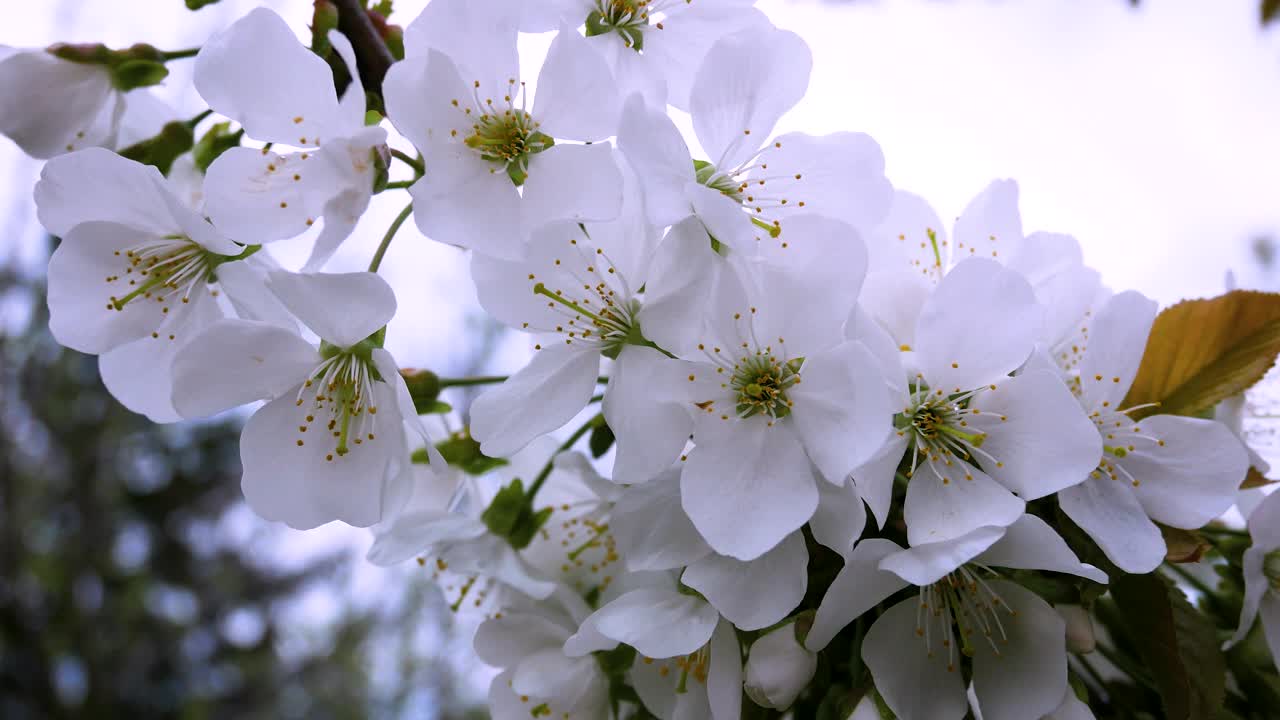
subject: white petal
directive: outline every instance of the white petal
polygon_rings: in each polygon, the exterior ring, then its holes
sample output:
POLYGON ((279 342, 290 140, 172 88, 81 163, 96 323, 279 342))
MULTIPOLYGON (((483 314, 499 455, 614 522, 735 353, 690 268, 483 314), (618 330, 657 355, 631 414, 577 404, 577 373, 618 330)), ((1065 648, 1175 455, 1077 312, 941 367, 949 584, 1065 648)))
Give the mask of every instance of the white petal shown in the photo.
POLYGON ((1245 549, 1242 560, 1242 573, 1245 583, 1242 606, 1237 629, 1223 647, 1225 649, 1232 647, 1248 636, 1258 615, 1262 599, 1271 589, 1271 585, 1264 573, 1265 558, 1269 550, 1255 546, 1245 549))
POLYGON ((803 535, 797 532, 790 535, 771 550, 752 561, 744 562, 721 555, 710 555, 689 565, 681 578, 684 584, 698 591, 728 620, 742 630, 756 630, 778 622, 798 606, 806 591, 808 554, 803 535))
POLYGON ((1045 716, 1044 720, 1096 720, 1088 705, 1077 698, 1072 688, 1068 686, 1061 704, 1052 712, 1045 716))
MULTIPOLYGON (((108 222, 88 222, 76 226, 66 234, 50 258, 49 269, 48 305, 50 312, 50 330, 59 343, 85 353, 101 353, 152 334, 167 320, 166 313, 170 306, 179 307, 178 303, 158 303, 144 296, 133 298, 117 311, 114 302, 132 292, 126 253, 139 242, 159 239, 126 226, 108 222)), ((198 286, 194 292, 204 292, 203 286, 198 286)))
POLYGON ((985 473, 962 461, 955 461, 949 467, 940 462, 922 462, 909 481, 904 507, 904 515, 908 528, 908 539, 913 546, 956 538, 983 526, 1008 526, 1023 514, 1025 502, 1015 496, 985 473))
POLYGON ((1136 291, 1126 291, 1113 296, 1098 310, 1089 326, 1088 344, 1080 366, 1080 381, 1083 405, 1091 409, 1099 409, 1105 401, 1116 409, 1130 389, 1145 351, 1147 337, 1156 315, 1157 304, 1136 291))
POLYGON ((485 663, 498 667, 510 667, 541 649, 552 648, 558 650, 570 633, 564 627, 535 613, 509 612, 500 617, 486 619, 477 629, 473 644, 477 654, 485 663))
POLYGON ((670 103, 675 107, 688 112, 690 105, 691 87, 698 69, 711 46, 723 36, 751 27, 766 28, 771 24, 762 12, 752 7, 752 1, 729 0, 725 2, 711 3, 699 2, 667 7, 662 31, 646 33, 643 54, 627 51, 647 59, 646 70, 659 73, 660 79, 665 81, 670 103))
POLYGON ((273 267, 273 263, 263 261, 265 250, 246 260, 221 263, 215 270, 218 284, 240 318, 269 323, 290 331, 297 331, 297 322, 280 301, 267 287, 267 274, 273 267))
POLYGON ((1061 509, 1095 541, 1111 561, 1128 573, 1141 574, 1153 571, 1163 560, 1166 553, 1166 544, 1160 531, 1148 517, 1127 481, 1102 476, 1088 478, 1082 484, 1062 490, 1058 496, 1061 509))
POLYGON ((700 334, 704 310, 718 289, 720 277, 728 262, 711 249, 711 240, 702 224, 694 217, 673 226, 657 249, 646 286, 645 299, 640 318, 645 336, 670 352, 685 355, 694 350, 700 334))
POLYGON ((429 51, 424 56, 408 58, 392 65, 384 78, 383 93, 388 118, 399 132, 407 138, 421 151, 439 143, 461 145, 458 134, 465 138, 471 127, 464 123, 466 117, 460 107, 472 94, 464 84, 453 61, 447 56, 437 51, 429 51), (452 105, 454 100, 461 101, 458 106, 452 105))
POLYGON ((841 483, 856 468, 870 460, 881 447, 892 429, 891 418, 894 412, 889 392, 880 376, 878 362, 861 343, 851 341, 807 358, 801 369, 802 382, 787 392, 794 404, 792 415, 797 431, 810 457, 830 483, 841 483))
POLYGON ((26 153, 35 158, 44 159, 82 148, 114 143, 115 121, 119 108, 120 96, 112 87, 109 73, 101 66, 82 64, 60 59, 43 49, 11 52, 0 58, 0 95, 8 99, 0 109, 0 133, 10 138, 26 153))
POLYGON ((1004 528, 990 526, 979 528, 960 537, 934 543, 921 544, 889 555, 880 562, 879 569, 891 571, 911 584, 924 587, 932 584, 978 556, 1004 535, 1004 528))
POLYGON ((436 544, 476 539, 488 531, 483 524, 472 518, 451 512, 425 510, 402 514, 390 526, 378 533, 366 556, 367 561, 380 566, 388 566, 404 562, 417 555, 429 553, 436 544))
POLYGON ((854 307, 846 324, 845 338, 861 342, 874 357, 884 381, 888 386, 896 410, 898 406, 906 407, 908 390, 902 352, 892 337, 880 323, 860 303, 854 307))
POLYGON ((256 244, 295 236, 303 232, 325 212, 325 205, 333 195, 341 190, 344 178, 335 164, 332 152, 313 151, 284 154, 240 147, 223 152, 209 168, 205 184, 205 210, 220 230, 244 242, 256 244))
MULTIPOLYGON (((642 655, 652 658, 668 658, 690 654, 708 642, 719 620, 719 615, 714 608, 701 599, 672 590, 657 588, 647 588, 628 593, 602 607, 584 622, 592 624, 599 633, 618 642, 633 646, 642 655)), ((566 641, 565 652, 571 652, 577 635, 566 641)))
POLYGON ((535 352, 530 363, 499 386, 480 395, 471 406, 471 432, 480 441, 483 453, 493 457, 501 457, 514 453, 535 438, 558 428, 584 408, 594 389, 599 369, 599 354, 590 348, 582 349, 556 345, 535 352))
POLYGON ((959 667, 955 663, 948 669, 949 659, 945 649, 937 645, 931 653, 927 651, 924 639, 916 636, 919 599, 911 598, 895 605, 877 619, 863 640, 862 656, 874 679, 876 688, 896 717, 905 720, 958 720, 966 714, 968 706, 964 684, 959 667))
POLYGON ((602 404, 603 413, 617 441, 613 477, 615 482, 626 484, 642 483, 654 477, 676 460, 688 441, 693 429, 690 411, 681 401, 681 396, 663 392, 665 388, 686 384, 693 364, 668 358, 657 351, 646 347, 628 345, 619 354, 602 404))
POLYGON ((495 89, 506 89, 508 79, 519 77, 519 60, 516 43, 519 24, 526 4, 507 0, 465 0, 430 3, 405 30, 405 51, 411 58, 429 48, 447 54, 458 66, 468 84, 479 81, 481 97, 494 97, 495 89))
POLYGON ((809 521, 809 525, 815 540, 845 557, 850 553, 865 527, 866 517, 866 506, 852 480, 846 479, 842 484, 818 483, 820 499, 818 508, 809 521))
POLYGON ((901 190, 895 190, 888 215, 870 234, 867 241, 872 272, 903 272, 933 281, 941 275, 949 260, 950 250, 945 227, 932 207, 920 196, 901 190))
POLYGON ((1100 273, 1083 265, 1082 254, 1078 241, 1070 236, 1037 231, 1026 237, 1019 248, 1007 262, 1008 267, 1023 274, 1034 288, 1037 297, 1046 310, 1045 332, 1042 338, 1052 345, 1071 334, 1092 305, 1101 283, 1100 273))
POLYGON ((905 580, 891 572, 880 569, 879 565, 886 556, 902 550, 896 543, 886 539, 872 538, 857 544, 823 597, 805 642, 806 647, 816 652, 822 650, 843 628, 869 610, 908 584, 905 580))
POLYGON ((785 338, 784 347, 791 356, 809 356, 834 345, 855 305, 867 265, 867 252, 857 230, 848 223, 805 213, 788 219, 784 248, 780 243, 762 243, 759 255, 764 261, 753 264, 768 302, 762 305, 754 322, 758 332, 771 343, 776 335, 785 338), (816 286, 826 288, 822 293, 812 292, 816 286))
POLYGON ((908 441, 904 433, 900 434, 896 431, 890 434, 888 439, 872 459, 852 472, 855 484, 877 521, 878 526, 883 527, 887 519, 891 504, 895 478, 900 463, 907 449, 908 441))
POLYGON ((162 326, 160 337, 145 337, 102 354, 99 358, 99 371, 105 386, 113 396, 129 409, 145 415, 154 422, 165 423, 181 419, 171 400, 174 380, 173 364, 176 354, 189 339, 196 337, 223 316, 215 300, 205 292, 196 297, 184 317, 171 320, 166 327, 162 326), (176 325, 173 320, 181 320, 176 325))
POLYGON ((224 319, 214 324, 179 350, 173 362, 173 405, 181 416, 188 418, 205 417, 255 400, 280 397, 305 379, 321 359, 315 348, 294 333, 271 324, 237 319, 224 319))
MULTIPOLYGON (((888 215, 893 198, 893 189, 884 173, 884 156, 878 144, 864 133, 841 132, 823 136, 814 136, 802 133, 789 133, 775 138, 760 156, 759 162, 769 167, 761 173, 768 176, 768 197, 786 198, 788 204, 771 209, 772 216, 785 218, 796 213, 814 213, 846 222, 863 232, 871 231, 888 215)), ((788 222, 783 220, 784 237, 790 229, 788 222)))
POLYGON ((995 180, 968 204, 956 222, 954 231, 955 251, 957 259, 968 257, 993 258, 1003 262, 1015 255, 1023 239, 1021 220, 1018 208, 1018 186, 1014 180, 995 180))
POLYGON ((751 644, 746 669, 746 692, 757 704, 778 709, 787 709, 812 680, 817 669, 817 656, 798 643, 794 624, 788 623, 761 636, 751 644))
POLYGON ((557 145, 530 158, 529 176, 525 183, 521 207, 523 227, 531 229, 554 220, 570 220, 576 222, 606 221, 618 217, 622 206, 622 176, 613 157, 613 149, 607 144, 587 145, 557 145))
POLYGON ((801 99, 807 89, 812 62, 810 50, 801 38, 793 33, 772 28, 759 27, 749 29, 721 38, 710 50, 695 75, 691 92, 690 111, 699 141, 716 167, 727 171, 740 165, 766 141, 778 119, 801 99))
POLYGON ((127 226, 145 234, 164 236, 180 229, 166 210, 164 179, 156 169, 127 159, 107 150, 91 148, 55 158, 45 164, 35 190, 38 217, 43 226, 53 235, 65 237, 73 226, 90 221, 109 222, 127 226))
POLYGON ((961 262, 947 274, 922 309, 916 327, 916 347, 926 380, 933 386, 947 392, 972 389, 1000 381, 1026 361, 1040 335, 1043 321, 1043 310, 1037 303, 1031 287, 1023 277, 991 260, 976 259, 961 262), (980 318, 984 330, 981 334, 972 332, 973 323, 980 318))
POLYGON ((1260 605, 1260 616, 1266 641, 1272 655, 1273 663, 1280 665, 1280 641, 1280 593, 1272 592, 1264 596, 1260 605))
POLYGON ((1044 570, 1072 574, 1102 583, 1107 583, 1107 575, 1091 565, 1082 563, 1057 532, 1041 519, 1027 513, 1007 528, 1001 537, 977 557, 980 562, 991 567, 1044 570))
POLYGON ((316 146, 320 140, 353 128, 343 127, 331 70, 324 60, 303 46, 279 15, 265 8, 257 8, 227 29, 206 41, 196 59, 194 84, 198 92, 215 111, 243 125, 248 135, 258 140, 300 146, 316 146))
POLYGON ((741 421, 735 419, 719 421, 717 416, 708 422, 733 426, 720 430, 720 437, 709 437, 699 428, 695 433, 696 447, 689 455, 681 476, 682 505, 705 539, 717 552, 743 560, 759 557, 809 520, 817 506, 818 494, 809 461, 793 432, 785 423, 776 423, 770 428, 762 415, 741 421))
MULTIPOLYGON (((344 455, 334 454, 332 445, 318 438, 299 447, 297 429, 307 408, 298 408, 289 393, 261 407, 246 424, 241 440, 241 457, 244 470, 242 485, 246 500, 252 509, 265 519, 281 521, 296 529, 308 529, 337 519, 357 527, 366 527, 380 521, 387 487, 397 476, 390 461, 408 452, 398 418, 394 413, 376 415, 371 432, 377 435, 377 442, 367 442, 344 455)), ((376 395, 384 385, 378 382, 375 386, 375 398, 381 404, 391 404, 391 398, 376 395)))
POLYGON ((1001 638, 999 631, 993 631, 996 650, 982 638, 974 639, 973 683, 985 720, 1018 720, 1043 717, 1059 705, 1067 686, 1067 669, 1064 621, 1046 602, 1033 593, 1011 582, 993 580, 989 585, 1015 615, 1010 615, 999 609, 1002 630, 1007 634, 1007 641, 1001 638))
POLYGON ((638 95, 632 95, 624 106, 618 131, 617 144, 636 171, 644 185, 646 204, 651 222, 658 226, 674 225, 691 213, 691 206, 684 193, 684 186, 695 178, 689 149, 679 131, 663 109, 651 110, 638 95))
POLYGON ((708 233, 732 252, 751 253, 756 249, 756 230, 739 202, 728 197, 719 191, 693 182, 687 182, 684 188, 684 195, 708 233))
POLYGON ((551 45, 539 74, 533 113, 543 131, 555 137, 581 141, 599 141, 617 133, 621 101, 614 78, 604 60, 576 30, 562 25, 551 45))
POLYGON ((558 646, 539 650, 517 664, 512 689, 523 695, 552 698, 571 706, 583 693, 593 678, 591 670, 599 671, 594 658, 568 658, 558 646))
POLYGON ((706 689, 712 720, 739 720, 741 713, 743 670, 738 638, 732 624, 722 620, 717 626, 712 636, 710 647, 711 656, 706 689))
POLYGON ((495 579, 534 599, 546 598, 554 592, 556 585, 545 579, 511 547, 507 539, 487 534, 472 541, 452 544, 443 550, 441 557, 451 569, 466 574, 472 574, 495 579))
POLYGON ((1280 548, 1280 495, 1270 493, 1248 514, 1248 528, 1255 546, 1264 547, 1269 550, 1280 548))
POLYGON ((1096 428, 1083 411, 1078 402, 1055 372, 1035 369, 993 384, 995 388, 981 393, 975 397, 971 406, 981 410, 981 415, 971 416, 971 429, 987 434, 980 450, 997 461, 982 463, 989 475, 1026 500, 1034 500, 1079 483, 1096 467, 1102 456, 1102 441, 1096 428))
POLYGON ((316 272, 334 255, 341 243, 348 238, 369 205, 371 193, 366 187, 344 190, 333 196, 324 204, 321 214, 324 220, 322 229, 302 270, 306 272, 316 272))
POLYGON ((1241 441, 1223 425, 1215 421, 1158 414, 1136 423, 1145 435, 1159 439, 1163 444, 1145 443, 1115 462, 1131 475, 1136 485, 1135 493, 1149 516, 1159 522, 1181 528, 1198 528, 1225 512, 1233 504, 1236 491, 1248 470, 1248 456, 1241 441))
POLYGON ((341 58, 350 78, 350 82, 340 98, 339 117, 335 119, 335 128, 321 136, 325 137, 334 132, 341 132, 340 128, 349 128, 354 131, 364 126, 367 107, 367 102, 355 52, 350 40, 338 30, 332 29, 328 32, 327 37, 333 48, 341 58))
POLYGON ((516 260, 524 255, 524 236, 521 226, 521 197, 506 173, 495 164, 484 160, 470 148, 460 144, 448 144, 436 141, 429 145, 419 145, 429 170, 409 189, 414 203, 414 219, 421 232, 433 240, 501 258, 516 260))
POLYGON ((396 298, 389 285, 377 274, 365 272, 343 273, 292 273, 284 271, 275 271, 269 274, 268 285, 286 307, 300 320, 323 339, 341 348, 353 346, 385 326, 394 316, 396 309, 396 298))
POLYGON ((644 484, 629 487, 615 504, 610 526, 628 569, 632 571, 673 569, 685 566, 712 552, 683 511, 681 504, 678 472, 672 470, 644 484))

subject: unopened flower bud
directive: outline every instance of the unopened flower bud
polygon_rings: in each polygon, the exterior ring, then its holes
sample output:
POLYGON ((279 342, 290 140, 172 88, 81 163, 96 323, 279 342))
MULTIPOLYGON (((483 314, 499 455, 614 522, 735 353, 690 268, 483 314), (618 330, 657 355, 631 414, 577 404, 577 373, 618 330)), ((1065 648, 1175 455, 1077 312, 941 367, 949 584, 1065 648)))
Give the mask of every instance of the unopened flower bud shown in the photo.
POLYGON ((1069 604, 1061 604, 1054 607, 1066 622, 1066 642, 1068 651, 1078 654, 1092 653, 1096 647, 1096 639, 1090 615, 1082 606, 1069 604))
POLYGON ((424 414, 430 412, 432 407, 438 398, 440 390, 439 378, 436 374, 428 370, 402 369, 401 374, 405 381, 415 406, 419 413, 424 414))
POLYGON ((813 678, 817 665, 817 655, 805 648, 798 634, 799 622, 789 622, 757 639, 751 646, 746 667, 745 692, 757 705, 777 709, 784 709, 790 706, 813 678))

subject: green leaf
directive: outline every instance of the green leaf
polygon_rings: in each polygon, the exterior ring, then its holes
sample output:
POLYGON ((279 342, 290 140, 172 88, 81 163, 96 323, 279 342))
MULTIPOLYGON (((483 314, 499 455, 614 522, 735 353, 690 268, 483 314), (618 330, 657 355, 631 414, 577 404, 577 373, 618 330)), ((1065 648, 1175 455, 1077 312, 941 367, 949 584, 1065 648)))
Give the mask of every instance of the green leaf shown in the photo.
MULTIPOLYGON (((480 450, 480 444, 468 434, 460 433, 452 436, 436 446, 448 464, 458 468, 467 474, 479 476, 510 463, 505 459, 489 457, 480 450)), ((426 450, 417 450, 413 456, 414 462, 426 462, 426 450)))
POLYGON ((525 498, 523 485, 520 479, 516 478, 508 485, 500 489, 486 510, 481 514, 481 519, 494 534, 504 537, 509 536, 519 522, 521 513, 525 508, 525 498))
POLYGON ((1213 624, 1192 606, 1180 590, 1164 577, 1154 573, 1145 575, 1129 575, 1116 579, 1111 586, 1111 593, 1122 616, 1127 635, 1156 682, 1166 715, 1171 720, 1210 720, 1216 716, 1225 698, 1225 663, 1213 624))
POLYGON ((190 10, 198 10, 209 5, 215 4, 221 0, 185 0, 186 7, 190 10))
POLYGON ((1124 402, 1125 406, 1159 402, 1159 407, 1147 412, 1194 416, 1209 412, 1219 401, 1243 392, 1257 382, 1273 364, 1280 349, 1280 294, 1251 291, 1233 291, 1213 299, 1185 301, 1162 311, 1154 322, 1137 376, 1124 402))
POLYGON ((592 429, 589 440, 589 448, 593 458, 599 458, 609 451, 615 441, 615 437, 610 427, 606 423, 601 423, 592 429))

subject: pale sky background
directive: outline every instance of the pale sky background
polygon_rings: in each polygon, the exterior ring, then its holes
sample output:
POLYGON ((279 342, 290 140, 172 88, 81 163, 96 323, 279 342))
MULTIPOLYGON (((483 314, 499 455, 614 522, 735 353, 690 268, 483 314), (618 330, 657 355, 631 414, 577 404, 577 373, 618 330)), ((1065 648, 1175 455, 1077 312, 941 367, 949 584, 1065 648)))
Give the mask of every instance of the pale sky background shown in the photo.
MULTIPOLYGON (((759 5, 776 24, 804 36, 814 51, 814 71, 806 99, 782 121, 778 131, 865 131, 881 142, 893 183, 926 196, 944 218, 952 218, 994 177, 1013 177, 1021 184, 1024 227, 1070 233, 1080 240, 1087 258, 1116 289, 1136 288, 1164 303, 1221 292, 1226 272, 1234 268, 1243 286, 1277 286, 1252 264, 1249 245, 1255 235, 1280 235, 1280 29, 1259 29, 1257 0, 1145 0, 1137 10, 1122 0, 864 0, 849 4, 799 0, 760 0, 759 5)), ((43 46, 57 41, 102 42, 119 47, 143 40, 166 50, 192 46, 257 5, 273 6, 304 36, 312 5, 310 0, 227 0, 193 14, 178 0, 71 0, 39 2, 0 0, 0 45, 43 46)), ((408 222, 382 265, 402 308, 389 329, 387 345, 403 366, 424 366, 454 373, 471 348, 480 317, 461 252, 429 242, 408 222)), ((43 246, 30 191, 41 167, 0 138, 0 263, 16 262, 41 272, 43 246)), ((390 220, 409 199, 402 191, 381 194, 353 237, 326 270, 363 269, 390 220)), ((282 529, 261 553, 287 559, 291 548, 349 543, 362 554, 367 534, 334 526, 303 535, 282 529)), ((191 61, 171 63, 173 74, 161 92, 186 118, 204 108, 190 86, 191 61)), ((512 336, 490 371, 512 371, 521 365, 525 343, 512 336)), ((550 36, 525 41, 526 73, 531 80, 550 36)), ((307 243, 297 240, 272 245, 287 264, 300 265, 307 243)), ((395 21, 406 26, 427 0, 396 0, 395 21)), ((377 588, 380 570, 365 566, 353 584, 377 588)), ((324 614, 327 600, 312 597, 309 614, 324 614)), ((256 522, 242 517, 236 532, 249 532, 256 522)))

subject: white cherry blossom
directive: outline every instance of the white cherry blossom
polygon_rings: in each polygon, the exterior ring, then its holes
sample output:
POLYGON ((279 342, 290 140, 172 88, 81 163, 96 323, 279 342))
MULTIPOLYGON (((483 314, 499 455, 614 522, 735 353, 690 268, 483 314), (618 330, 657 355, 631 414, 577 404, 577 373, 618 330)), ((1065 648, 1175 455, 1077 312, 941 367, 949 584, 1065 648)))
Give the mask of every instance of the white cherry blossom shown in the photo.
POLYGON ((878 145, 867 135, 848 132, 822 136, 793 133, 769 139, 777 120, 803 97, 811 67, 810 50, 797 35, 765 25, 722 37, 711 49, 695 74, 690 111, 697 138, 710 160, 694 164, 685 141, 663 109, 647 105, 638 93, 627 99, 618 133, 619 146, 643 178, 651 222, 669 226, 695 215, 717 241, 733 249, 752 250, 752 240, 785 236, 784 220, 796 214, 815 213, 842 220, 862 230, 870 230, 888 213, 892 190, 884 174, 884 160, 878 145))
POLYGON ((435 0, 405 32, 406 59, 392 66, 383 84, 389 119, 422 155, 426 172, 411 188, 418 227, 432 239, 508 260, 521 260, 527 235, 549 221, 598 222, 617 217, 622 201, 621 177, 607 144, 590 144, 615 134, 618 108, 611 74, 602 60, 576 32, 559 32, 537 77, 537 97, 531 108, 515 50, 519 8, 509 1, 435 0), (561 138, 588 144, 559 144, 561 138))
POLYGON ((1025 502, 1079 483, 1101 454, 1101 441, 1056 373, 1037 369, 1009 377, 1030 357, 1044 317, 1030 286, 1022 276, 988 259, 967 259, 947 273, 919 310, 914 333, 915 345, 906 362, 915 370, 905 390, 898 393, 903 408, 895 420, 896 430, 874 459, 852 473, 880 524, 887 518, 893 483, 905 453, 907 489, 904 512, 911 544, 932 543, 965 535, 981 526, 1009 524, 1021 516, 1025 502))
POLYGON ((1243 570, 1245 582, 1244 600, 1238 629, 1226 644, 1228 648, 1243 640, 1251 630, 1256 619, 1260 619, 1263 633, 1274 664, 1280 668, 1280 494, 1273 492, 1261 502, 1248 518, 1248 530, 1253 542, 1243 555, 1243 570))
POLYGON ((869 539, 858 543, 824 597, 806 639, 806 647, 819 652, 847 624, 904 588, 917 587, 916 594, 893 605, 875 620, 862 643, 862 656, 887 704, 902 720, 959 720, 969 706, 959 665, 965 657, 971 658, 974 691, 987 719, 1008 720, 1044 716, 1061 704, 1067 685, 1065 622, 1046 602, 1033 593, 1000 577, 999 568, 1053 570, 1105 583, 1106 574, 1080 561, 1053 529, 1035 516, 1025 515, 1007 527, 985 526, 955 539, 903 549, 888 539, 869 539))
POLYGON ((834 484, 841 484, 851 470, 870 459, 888 433, 892 402, 876 360, 860 341, 843 341, 843 327, 857 297, 865 256, 855 229, 843 223, 815 216, 798 216, 791 221, 790 247, 766 247, 753 263, 743 264, 741 273, 725 277, 707 310, 704 338, 690 359, 697 364, 687 375, 687 398, 697 408, 692 449, 681 476, 683 507, 707 542, 718 552, 744 561, 759 557, 809 520, 818 506, 817 474, 834 484))
MULTIPOLYGON (((0 106, 0 133, 10 138, 28 155, 42 160, 91 146, 115 146, 127 103, 127 95, 114 88, 109 70, 105 65, 76 62, 60 58, 45 49, 21 49, 0 45, 0 96, 6 99, 0 106)), ((142 96, 147 91, 135 91, 132 95, 142 96)))
POLYGON ((297 236, 323 217, 323 226, 304 269, 310 272, 321 267, 348 236, 367 207, 374 188, 378 147, 386 142, 386 130, 365 126, 365 99, 351 43, 339 33, 330 33, 330 43, 349 69, 352 80, 344 95, 339 99, 328 63, 301 44, 280 16, 267 8, 257 8, 206 43, 196 59, 195 86, 212 109, 240 123, 252 139, 301 149, 291 152, 235 147, 222 154, 208 170, 207 211, 214 222, 232 236, 257 243, 297 236))
POLYGON ((683 110, 689 110, 692 80, 707 52, 718 39, 746 28, 767 25, 765 15, 753 7, 756 0, 568 0, 555 0, 547 5, 557 6, 559 18, 574 28, 581 26, 589 42, 606 60, 624 96, 640 91, 650 106, 660 107, 668 103, 683 110))
POLYGON ((262 517, 305 530, 336 519, 361 528, 377 523, 407 497, 411 477, 404 469, 409 460, 406 426, 425 440, 426 435, 393 357, 381 347, 379 333, 396 311, 395 296, 384 280, 370 273, 302 274, 274 271, 269 276, 269 288, 292 313, 322 340, 319 348, 293 332, 268 323, 235 319, 220 320, 179 350, 173 365, 173 405, 183 417, 202 417, 260 399, 269 400, 252 415, 241 434, 242 488, 249 505, 262 517))
POLYGON ((1156 304, 1133 290, 1115 295, 1092 317, 1088 339, 1072 387, 1098 433, 1105 453, 1083 483, 1058 493, 1061 509, 1094 539, 1110 560, 1130 574, 1150 572, 1162 562, 1167 548, 1156 522, 1185 529, 1199 528, 1230 508, 1248 469, 1248 456, 1241 441, 1223 424, 1205 419, 1158 414, 1134 420, 1129 414, 1146 408, 1121 407, 1136 375, 1156 311, 1156 304))
POLYGON ((63 238, 49 262, 50 329, 57 340, 68 347, 100 356, 100 369, 107 387, 124 405, 160 423, 180 419, 170 401, 172 386, 170 367, 176 351, 211 324, 229 314, 270 322, 288 323, 282 310, 262 285, 270 261, 223 235, 175 195, 158 171, 98 147, 59 156, 46 164, 35 191, 38 214, 47 231, 63 238))

